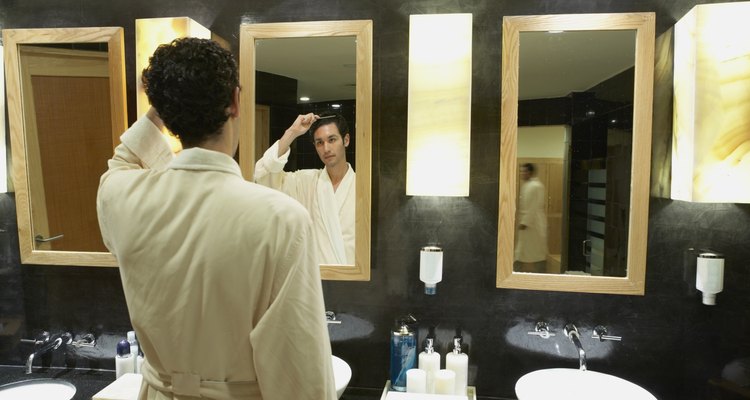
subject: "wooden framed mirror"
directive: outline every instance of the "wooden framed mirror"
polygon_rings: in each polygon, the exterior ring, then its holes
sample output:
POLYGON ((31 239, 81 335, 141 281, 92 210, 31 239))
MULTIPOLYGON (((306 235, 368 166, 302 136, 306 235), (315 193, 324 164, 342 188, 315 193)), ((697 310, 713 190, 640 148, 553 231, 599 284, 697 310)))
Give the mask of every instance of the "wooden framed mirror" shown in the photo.
POLYGON ((115 259, 103 244, 96 215, 96 194, 100 177, 107 167, 107 162, 127 125, 124 62, 123 29, 119 27, 81 28, 4 29, 3 33, 12 159, 12 174, 15 187, 21 262, 27 264, 94 266, 117 266, 115 259))
MULTIPOLYGON (((355 280, 366 281, 370 279, 371 196, 372 54, 372 21, 368 20, 245 24, 240 26, 240 72, 242 116, 239 121, 242 133, 239 149, 239 164, 246 179, 252 180, 256 162, 294 120, 297 114, 312 112, 318 113, 323 108, 334 107, 334 103, 340 105, 336 111, 348 119, 354 162, 356 198, 354 216, 354 264, 339 264, 321 263, 321 277, 325 280, 355 280), (301 94, 310 97, 310 104, 299 100, 301 94)), ((313 163, 320 161, 310 140, 297 138, 291 151, 311 159, 313 163)), ((306 167, 303 160, 296 164, 301 169, 323 167, 306 167)))
POLYGON ((499 220, 496 286, 502 288, 639 295, 645 292, 655 29, 654 13, 505 16, 503 22, 499 220))

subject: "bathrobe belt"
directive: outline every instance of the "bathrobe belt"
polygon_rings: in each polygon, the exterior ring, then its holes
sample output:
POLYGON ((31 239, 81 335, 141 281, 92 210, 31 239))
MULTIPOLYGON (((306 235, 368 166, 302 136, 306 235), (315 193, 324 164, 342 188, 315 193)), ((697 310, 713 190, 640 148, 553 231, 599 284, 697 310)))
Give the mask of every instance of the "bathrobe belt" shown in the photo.
POLYGON ((144 360, 141 370, 144 380, 148 385, 157 390, 164 392, 172 393, 175 400, 199 397, 209 398, 218 400, 244 398, 260 398, 260 390, 257 381, 234 381, 233 382, 204 380, 197 374, 175 372, 168 374, 157 372, 144 360))

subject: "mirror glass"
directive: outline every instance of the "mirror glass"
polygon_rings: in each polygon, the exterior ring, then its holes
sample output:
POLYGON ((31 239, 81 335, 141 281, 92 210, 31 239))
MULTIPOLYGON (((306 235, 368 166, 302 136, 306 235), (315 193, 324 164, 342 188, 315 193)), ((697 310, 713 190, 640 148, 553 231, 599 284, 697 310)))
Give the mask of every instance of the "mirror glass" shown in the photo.
POLYGON ((37 264, 114 266, 116 261, 103 244, 96 215, 96 194, 100 175, 105 171, 118 137, 126 128, 125 101, 122 50, 122 28, 58 28, 50 29, 5 30, 6 62, 14 182, 16 193, 19 235, 22 263, 37 264))
POLYGON ((502 101, 500 213, 498 244, 498 287, 631 294, 643 294, 649 174, 654 32, 652 13, 610 14, 505 17, 503 23, 503 92, 502 101))
MULTIPOLYGON (((317 179, 304 190, 295 188, 300 193, 298 200, 307 207, 313 217, 316 239, 323 250, 319 251, 322 278, 333 280, 369 280, 370 270, 371 99, 372 21, 328 21, 322 22, 247 24, 240 27, 240 68, 242 116, 240 122, 242 133, 249 133, 240 138, 239 162, 246 179, 253 180, 256 163, 268 148, 276 142, 299 114, 339 113, 347 122, 349 133, 345 156, 355 174, 345 200, 337 199, 344 191, 341 184, 329 198, 317 189, 317 179), (344 262, 333 260, 325 248, 337 248, 346 258, 344 262), (319 205, 334 203, 339 205, 338 215, 319 205)), ((321 170, 324 165, 309 132, 292 142, 289 158, 284 167, 284 174, 307 170, 321 170)), ((284 177, 285 183, 292 180, 284 177)))

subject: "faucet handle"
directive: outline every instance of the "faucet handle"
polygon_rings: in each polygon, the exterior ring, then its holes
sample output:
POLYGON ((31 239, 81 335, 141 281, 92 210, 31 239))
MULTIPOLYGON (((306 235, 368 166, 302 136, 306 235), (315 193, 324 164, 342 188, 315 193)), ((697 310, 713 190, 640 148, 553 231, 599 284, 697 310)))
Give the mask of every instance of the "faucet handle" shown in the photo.
POLYGON ((330 324, 341 324, 342 321, 338 320, 335 313, 332 311, 326 311, 325 314, 327 323, 330 324))
POLYGON ((533 335, 538 336, 544 339, 548 339, 549 337, 556 336, 554 332, 549 330, 549 325, 545 322, 541 321, 536 323, 534 331, 528 333, 529 335, 533 335))
POLYGON ((42 331, 35 339, 20 339, 21 344, 22 343, 28 343, 36 345, 41 345, 49 342, 50 338, 50 333, 46 331, 42 331))
POLYGON ((603 342, 604 340, 615 341, 621 341, 623 337, 617 336, 607 335, 608 331, 606 327, 602 325, 597 325, 594 329, 592 333, 592 339, 598 339, 603 342))
POLYGON ((93 334, 88 333, 83 335, 77 340, 75 340, 69 343, 70 344, 74 346, 79 348, 82 347, 95 347, 96 345, 96 339, 93 334))

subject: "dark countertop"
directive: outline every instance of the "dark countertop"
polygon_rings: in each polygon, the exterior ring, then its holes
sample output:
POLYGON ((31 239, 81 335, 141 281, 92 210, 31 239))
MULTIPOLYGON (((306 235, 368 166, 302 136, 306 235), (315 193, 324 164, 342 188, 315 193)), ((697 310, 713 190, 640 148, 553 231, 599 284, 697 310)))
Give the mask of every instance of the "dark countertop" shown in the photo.
POLYGON ((0 365, 0 385, 24 380, 46 378, 51 378, 65 380, 75 385, 76 392, 72 400, 90 400, 92 396, 107 386, 115 380, 115 372, 110 370, 78 369, 50 368, 34 367, 32 374, 25 374, 25 367, 21 366, 16 366, 0 365))

